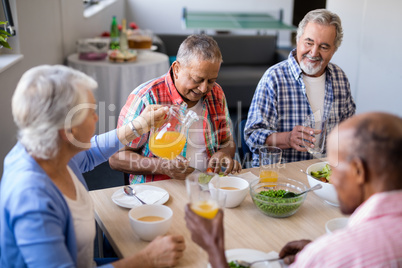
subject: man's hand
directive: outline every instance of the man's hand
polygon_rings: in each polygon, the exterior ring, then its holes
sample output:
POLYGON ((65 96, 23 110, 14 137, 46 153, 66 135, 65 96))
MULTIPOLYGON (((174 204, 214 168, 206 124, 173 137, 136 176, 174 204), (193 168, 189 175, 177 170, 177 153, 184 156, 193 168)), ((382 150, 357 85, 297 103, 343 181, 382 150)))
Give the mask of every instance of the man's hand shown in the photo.
POLYGON ((212 267, 228 267, 227 261, 224 252, 224 235, 223 216, 223 212, 221 208, 213 219, 207 219, 200 216, 194 213, 191 209, 188 203, 185 208, 185 218, 187 227, 190 231, 192 240, 205 250, 208 253, 209 261, 212 267))
POLYGON ((166 236, 158 236, 150 243, 147 246, 143 251, 147 257, 150 264, 152 264, 148 267, 172 267, 177 265, 180 259, 183 255, 183 251, 185 250, 185 241, 183 236, 179 235, 170 235, 166 236))
POLYGON ((232 157, 224 152, 220 151, 219 151, 212 155, 212 156, 208 163, 208 169, 215 173, 219 173, 221 171, 221 167, 226 167, 226 169, 224 173, 224 175, 228 175, 230 173, 234 174, 232 173, 240 172, 242 169, 240 163, 232 158, 232 157))
POLYGON ((313 135, 318 134, 322 131, 321 130, 313 129, 309 127, 306 127, 298 125, 299 126, 295 126, 291 132, 288 132, 287 142, 289 147, 301 152, 306 152, 307 150, 306 145, 308 145, 312 148, 314 148, 313 142, 317 141, 313 135))
POLYGON ((170 177, 175 179, 184 180, 189 174, 193 172, 193 170, 189 168, 188 169, 189 163, 189 161, 185 158, 183 156, 179 155, 178 157, 172 160, 168 160, 164 161, 161 167, 161 174, 164 174, 170 177))
POLYGON ((302 250, 305 246, 311 242, 311 240, 300 240, 296 241, 293 241, 289 242, 283 247, 279 253, 279 257, 283 259, 284 259, 284 263, 288 265, 294 262, 296 254, 302 250))

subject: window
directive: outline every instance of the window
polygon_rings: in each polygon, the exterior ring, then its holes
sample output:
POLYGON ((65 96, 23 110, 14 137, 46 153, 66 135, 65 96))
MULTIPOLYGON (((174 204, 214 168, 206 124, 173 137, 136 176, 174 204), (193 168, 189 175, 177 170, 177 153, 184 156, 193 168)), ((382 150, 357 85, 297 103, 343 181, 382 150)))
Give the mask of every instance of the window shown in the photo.
POLYGON ((15 1, 12 2, 13 6, 10 6, 9 0, 2 0, 2 4, 0 7, 0 21, 7 21, 8 23, 7 27, 4 29, 14 36, 8 38, 8 42, 13 49, 0 48, 2 49, 2 53, 0 56, 0 73, 2 72, 23 58, 23 55, 19 54, 18 38, 16 34, 12 12, 16 10, 16 6, 15 1))
POLYGON ((99 12, 106 7, 117 1, 118 0, 83 0, 84 8, 84 12, 83 14, 85 18, 91 17, 93 15, 99 12))

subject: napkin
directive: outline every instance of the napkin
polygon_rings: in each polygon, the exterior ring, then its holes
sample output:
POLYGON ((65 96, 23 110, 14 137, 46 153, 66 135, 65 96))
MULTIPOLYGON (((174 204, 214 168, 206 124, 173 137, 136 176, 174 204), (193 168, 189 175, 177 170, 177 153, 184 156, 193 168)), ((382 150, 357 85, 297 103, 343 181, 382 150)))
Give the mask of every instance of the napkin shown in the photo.
POLYGON ((166 195, 167 195, 167 192, 158 191, 150 190, 145 190, 143 191, 138 193, 137 196, 139 198, 147 204, 153 204, 160 200, 166 195))
MULTIPOLYGON (((136 193, 136 196, 140 198, 142 200, 147 204, 153 204, 157 202, 167 195, 168 194, 167 192, 151 190, 143 190, 143 191, 136 193)), ((134 207, 142 204, 133 196, 129 196, 127 194, 126 195, 122 189, 121 191, 117 191, 112 197, 116 202, 126 206, 134 207)))
POLYGON ((245 173, 244 173, 236 175, 238 177, 240 177, 248 181, 249 182, 251 182, 257 179, 259 179, 259 177, 255 175, 251 172, 247 172, 245 173))

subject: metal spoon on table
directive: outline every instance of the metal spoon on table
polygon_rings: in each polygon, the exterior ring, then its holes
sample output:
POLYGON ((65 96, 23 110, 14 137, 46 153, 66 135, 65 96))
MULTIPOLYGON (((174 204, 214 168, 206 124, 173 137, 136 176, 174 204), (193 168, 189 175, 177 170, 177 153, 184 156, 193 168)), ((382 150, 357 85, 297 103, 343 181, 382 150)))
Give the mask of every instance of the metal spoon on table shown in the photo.
POLYGON ((307 172, 302 169, 300 169, 300 172, 309 176, 310 174, 307 173, 307 172))
POLYGON ((135 190, 129 186, 127 184, 123 189, 124 191, 127 195, 137 197, 135 198, 143 204, 147 204, 139 198, 135 193, 135 190))
POLYGON ((282 198, 293 198, 304 194, 305 193, 312 191, 317 190, 322 188, 322 185, 320 184, 318 184, 314 186, 305 191, 300 193, 288 192, 285 193, 282 198))
POLYGON ((258 261, 249 262, 242 260, 234 260, 234 263, 241 266, 249 268, 250 267, 256 263, 263 262, 279 261, 281 259, 279 258, 275 258, 273 259, 257 260, 258 261))

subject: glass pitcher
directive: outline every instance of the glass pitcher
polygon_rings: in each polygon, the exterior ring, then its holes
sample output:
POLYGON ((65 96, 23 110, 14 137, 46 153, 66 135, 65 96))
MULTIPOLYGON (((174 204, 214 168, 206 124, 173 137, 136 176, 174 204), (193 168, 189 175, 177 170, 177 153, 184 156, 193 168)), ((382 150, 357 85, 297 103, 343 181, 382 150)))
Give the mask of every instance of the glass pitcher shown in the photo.
POLYGON ((171 105, 169 111, 165 120, 157 126, 153 127, 151 130, 149 141, 149 148, 153 154, 161 158, 171 160, 176 158, 182 151, 186 143, 188 135, 188 131, 192 123, 199 119, 196 113, 190 110, 186 110, 186 107, 178 105, 171 105))

